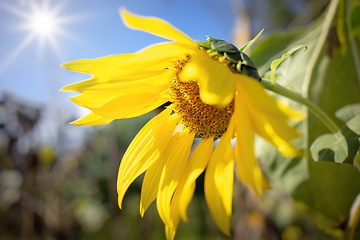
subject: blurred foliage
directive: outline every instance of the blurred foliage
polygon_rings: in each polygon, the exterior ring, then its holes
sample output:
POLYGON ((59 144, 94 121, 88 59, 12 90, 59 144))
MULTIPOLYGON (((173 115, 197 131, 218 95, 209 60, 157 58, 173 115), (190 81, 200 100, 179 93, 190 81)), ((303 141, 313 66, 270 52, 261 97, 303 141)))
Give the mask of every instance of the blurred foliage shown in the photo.
MULTIPOLYGON (((156 212, 156 208, 153 203, 141 219, 139 212, 140 193, 142 176, 131 185, 124 198, 123 210, 119 210, 117 203, 116 182, 118 168, 122 155, 135 135, 155 113, 132 119, 115 121, 105 126, 86 128, 85 141, 72 151, 59 151, 64 141, 71 145, 74 140, 68 139, 63 135, 69 128, 67 119, 55 131, 59 132, 55 144, 40 142, 36 134, 44 114, 44 107, 22 101, 4 93, 0 101, 0 238, 5 240, 16 239, 149 239, 164 239, 164 226, 156 212)), ((359 83, 351 44, 359 44, 359 3, 355 1, 340 1, 326 35, 322 35, 324 30, 325 15, 319 16, 328 1, 275 1, 244 1, 244 8, 252 19, 268 23, 272 30, 293 26, 301 26, 317 18, 317 20, 307 27, 274 33, 259 41, 251 49, 251 56, 263 77, 269 72, 271 63, 292 48, 304 43, 308 48, 307 52, 297 51, 278 66, 275 75, 277 82, 309 97, 333 117, 338 116, 337 123, 342 126, 359 112, 358 104, 360 100, 359 83), (319 46, 321 36, 325 36, 325 41, 319 46)), ((315 162, 309 154, 302 158, 287 159, 277 154, 275 150, 258 138, 256 145, 262 165, 272 184, 273 190, 266 192, 262 199, 258 199, 251 190, 236 180, 234 187, 233 239, 250 240, 266 239, 270 240, 323 239, 339 239, 346 229, 350 208, 359 191, 360 177, 356 159, 354 165, 335 163, 335 160, 315 162)), ((203 192, 203 175, 197 181, 196 192, 188 210, 189 222, 179 224, 176 239, 227 239, 216 227, 207 208, 203 192)), ((305 139, 294 144, 308 149, 318 136, 331 133, 309 112, 309 119, 296 125, 305 139)), ((332 149, 336 147, 332 141, 327 140, 332 149)), ((290 102, 293 107, 300 109, 300 105, 290 102)))
MULTIPOLYGON (((275 186, 292 196, 296 202, 297 206, 310 216, 321 230, 336 238, 342 238, 348 229, 350 209, 356 197, 360 192, 360 168, 355 158, 359 150, 359 115, 354 114, 349 117, 349 111, 355 113, 359 110, 355 109, 360 100, 360 37, 356 29, 359 22, 355 22, 354 14, 358 11, 358 2, 349 0, 332 0, 325 14, 310 25, 304 28, 272 34, 261 40, 252 50, 251 56, 258 65, 261 73, 266 75, 272 60, 279 57, 287 50, 304 43, 309 49, 305 52, 297 52, 281 64, 276 72, 276 81, 284 86, 288 86, 309 99, 322 108, 342 129, 336 133, 331 133, 317 117, 303 108, 308 118, 297 126, 303 137, 302 141, 298 142, 298 146, 308 150, 311 146, 313 159, 308 152, 302 158, 286 159, 279 155, 267 144, 257 140, 257 145, 267 173, 275 186)), ((360 230, 358 226, 354 240, 360 237, 360 230)), ((291 103, 296 108, 302 108, 297 104, 291 103)))
MULTIPOLYGON (((123 210, 119 209, 117 204, 116 181, 119 162, 130 141, 141 128, 155 113, 150 113, 138 118, 116 121, 106 126, 87 128, 86 139, 81 148, 61 153, 52 146, 45 145, 34 138, 36 129, 42 118, 43 108, 23 102, 9 95, 4 95, 0 102, 1 119, 0 126, 0 226, 1 239, 7 240, 14 239, 115 239, 165 239, 164 226, 156 211, 156 207, 153 203, 141 219, 139 212, 139 205, 142 177, 136 180, 130 187, 124 198, 123 210), (23 148, 24 138, 31 139, 31 147, 23 148)), ((259 200, 254 193, 237 181, 235 184, 233 226, 233 238, 250 240, 261 239, 310 239, 314 236, 325 239, 308 218, 297 210, 291 198, 279 192, 269 192, 263 200, 259 200)), ((220 233, 212 219, 205 202, 203 190, 203 175, 198 179, 196 192, 188 210, 189 222, 180 224, 176 239, 229 239, 220 233)), ((65 136, 58 135, 58 142, 65 136)))

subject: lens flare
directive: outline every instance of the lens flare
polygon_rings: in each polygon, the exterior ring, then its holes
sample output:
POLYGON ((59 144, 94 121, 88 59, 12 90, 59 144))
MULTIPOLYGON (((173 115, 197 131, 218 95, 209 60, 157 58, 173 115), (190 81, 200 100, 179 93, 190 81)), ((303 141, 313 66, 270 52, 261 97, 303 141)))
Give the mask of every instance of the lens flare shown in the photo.
POLYGON ((56 16, 46 12, 40 12, 33 15, 29 25, 30 30, 34 32, 38 35, 49 35, 54 34, 54 33, 58 27, 57 20, 56 16))
POLYGON ((28 46, 33 43, 37 43, 39 54, 43 52, 45 47, 50 47, 51 51, 55 52, 57 56, 62 54, 61 53, 58 41, 60 37, 71 37, 66 30, 63 29, 63 25, 78 20, 76 16, 62 16, 62 12, 65 5, 66 1, 60 1, 54 6, 50 5, 49 0, 43 0, 41 1, 29 1, 25 3, 20 7, 15 5, 15 3, 9 4, 11 3, 0 2, 0 8, 4 9, 13 14, 21 18, 23 24, 17 25, 13 25, 14 29, 18 29, 26 33, 22 41, 17 44, 17 45, 10 54, 4 57, 4 61, 0 62, 0 73, 9 67, 22 52, 28 46))

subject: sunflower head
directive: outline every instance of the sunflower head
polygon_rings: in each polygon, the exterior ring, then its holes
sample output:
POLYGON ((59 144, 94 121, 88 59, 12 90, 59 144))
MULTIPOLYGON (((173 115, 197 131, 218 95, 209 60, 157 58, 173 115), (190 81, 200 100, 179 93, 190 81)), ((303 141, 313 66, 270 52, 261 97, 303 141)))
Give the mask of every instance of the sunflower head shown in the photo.
MULTIPOLYGON (((199 50, 197 54, 189 55, 182 59, 178 59, 174 65, 175 71, 172 80, 170 90, 174 107, 174 111, 181 117, 181 121, 186 129, 196 134, 196 137, 203 138, 221 138, 227 129, 234 110, 234 96, 235 88, 231 86, 234 74, 243 74, 261 80, 254 63, 248 56, 233 45, 224 40, 207 37, 208 42, 197 42, 199 50), (227 99, 220 104, 211 101, 217 98, 208 93, 212 91, 216 93, 222 88, 229 92, 219 97, 225 96, 227 99), (203 88, 208 88, 207 92, 203 93, 199 92, 203 88), (229 77, 224 79, 222 75, 227 73, 229 77), (209 87, 210 82, 215 82, 213 87, 209 87), (203 77, 208 79, 202 81, 203 77), (214 77, 218 74, 218 78, 214 77), (221 87, 218 83, 222 83, 221 87)), ((222 102, 221 98, 218 102, 222 102)))
POLYGON ((209 37, 207 42, 196 42, 160 18, 138 16, 121 9, 121 15, 124 22, 129 28, 145 31, 157 36, 171 40, 147 47, 134 54, 125 54, 109 56, 92 60, 78 60, 62 65, 67 69, 92 75, 90 79, 64 87, 63 91, 78 91, 79 95, 71 98, 75 103, 93 112, 72 123, 78 125, 92 125, 107 124, 113 120, 139 116, 158 108, 166 103, 171 104, 146 124, 135 137, 122 158, 117 181, 119 206, 121 207, 124 194, 135 179, 144 173, 140 205, 141 216, 155 199, 159 214, 164 224, 167 239, 173 239, 180 220, 187 220, 186 210, 195 191, 196 180, 204 171, 204 194, 211 213, 219 229, 230 236, 234 174, 244 183, 250 186, 260 195, 264 189, 269 188, 269 184, 262 172, 255 156, 253 139, 254 133, 271 143, 285 156, 295 156, 298 152, 289 142, 299 137, 298 132, 288 124, 290 112, 281 108, 275 99, 268 95, 260 83, 261 79, 252 60, 244 52, 252 43, 254 39, 239 49, 223 40, 209 37), (191 154, 191 149, 194 137, 201 137, 201 142, 191 154), (215 138, 221 138, 215 148, 214 143, 215 138), (178 131, 178 125, 184 126, 178 131))

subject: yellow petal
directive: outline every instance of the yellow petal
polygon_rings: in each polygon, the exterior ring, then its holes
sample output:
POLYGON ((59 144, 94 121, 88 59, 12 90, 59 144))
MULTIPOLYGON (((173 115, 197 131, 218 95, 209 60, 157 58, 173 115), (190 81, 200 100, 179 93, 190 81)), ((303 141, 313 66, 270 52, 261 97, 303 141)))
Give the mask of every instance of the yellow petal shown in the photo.
POLYGON ((165 225, 165 231, 166 239, 169 240, 173 240, 175 238, 176 230, 177 229, 169 228, 171 227, 165 225))
MULTIPOLYGON (((141 50, 136 54, 115 55, 91 60, 78 60, 63 64, 62 66, 70 70, 95 75, 97 80, 102 82, 115 80, 124 81, 120 79, 127 79, 135 77, 139 79, 146 77, 150 74, 156 77, 158 71, 163 71, 167 68, 172 67, 173 63, 179 58, 185 57, 187 54, 191 54, 197 49, 191 49, 184 45, 183 44, 170 42, 171 43, 160 43, 149 46, 141 50)), ((70 89, 65 87, 61 91, 69 91, 70 89)))
POLYGON ((179 77, 181 81, 189 81, 194 80, 198 82, 200 89, 200 96, 202 101, 207 104, 211 105, 215 105, 220 107, 224 107, 228 105, 233 99, 235 91, 235 74, 231 72, 229 68, 225 64, 220 63, 213 59, 206 53, 199 49, 196 54, 192 55, 189 61, 180 73, 179 77))
POLYGON ((148 70, 125 75, 116 75, 109 77, 104 78, 100 73, 96 77, 92 77, 84 81, 78 82, 64 87, 59 91, 74 91, 82 93, 86 91, 90 91, 92 90, 95 92, 99 90, 114 89, 121 87, 121 88, 125 86, 129 87, 131 85, 138 86, 141 84, 152 84, 150 85, 164 84, 169 81, 172 73, 169 70, 163 69, 159 70, 148 70))
MULTIPOLYGON (((153 165, 149 167, 145 174, 141 191, 140 208, 140 213, 142 217, 143 215, 151 203, 155 200, 158 193, 160 181, 164 166, 166 162, 168 154, 170 154, 173 149, 173 145, 177 142, 180 135, 176 134, 171 137, 169 142, 166 147, 161 151, 159 151, 159 155, 158 160, 153 165)), ((178 120, 177 114, 173 115, 176 120, 178 120)))
POLYGON ((115 64, 113 64, 111 69, 105 69, 101 72, 97 74, 103 78, 107 79, 111 79, 115 77, 120 78, 124 75, 135 74, 140 74, 143 72, 157 70, 163 70, 166 68, 172 67, 174 63, 177 59, 182 58, 189 54, 191 54, 197 49, 191 49, 183 44, 171 42, 165 43, 159 43, 151 45, 128 57, 122 61, 120 61, 115 64), (115 71, 112 69, 116 69, 115 71))
POLYGON ((138 92, 149 93, 160 94, 164 92, 169 89, 169 82, 161 84, 151 84, 147 82, 142 82, 138 82, 118 84, 99 84, 92 89, 85 90, 82 94, 71 98, 74 102, 78 103, 82 103, 88 107, 99 107, 103 105, 110 100, 122 95, 133 94, 138 92))
POLYGON ((166 158, 165 163, 161 177, 160 181, 159 190, 157 196, 157 207, 159 215, 165 225, 171 226, 175 227, 172 220, 171 215, 171 208, 170 208, 173 195, 178 185, 181 178, 187 162, 190 153, 191 147, 194 137, 195 133, 188 133, 186 130, 175 135, 179 135, 177 139, 170 147, 170 145, 167 147, 171 148, 166 158))
POLYGON ((172 109, 168 108, 148 122, 140 131, 131 143, 124 155, 119 168, 117 186, 119 203, 120 209, 123 197, 130 184, 141 174, 159 158, 160 152, 162 152, 170 140, 171 136, 176 124, 177 120, 176 118, 169 118, 172 109))
POLYGON ((71 124, 81 126, 89 126, 106 124, 110 123, 113 119, 110 119, 104 118, 101 116, 97 115, 93 113, 91 113, 75 121, 71 122, 71 124))
POLYGON ((192 198, 194 193, 196 180, 200 174, 204 171, 210 159, 213 148, 213 141, 212 137, 207 139, 203 139, 192 154, 188 161, 180 182, 177 188, 173 198, 172 207, 172 219, 176 219, 180 215, 183 220, 187 222, 187 215, 186 211, 189 204, 192 198))
MULTIPOLYGON (((149 86, 139 86, 137 92, 136 88, 126 89, 124 87, 123 92, 121 89, 105 90, 99 90, 98 92, 91 90, 92 91, 87 91, 80 95, 74 97, 70 97, 71 100, 78 105, 99 112, 104 111, 100 108, 107 104, 111 105, 118 104, 116 108, 121 107, 122 101, 126 101, 126 99, 131 102, 133 98, 135 102, 138 98, 141 105, 149 105, 149 103, 141 103, 141 99, 149 97, 149 101, 153 101, 155 102, 159 99, 168 99, 168 96, 164 92, 168 89, 168 85, 159 85, 153 86, 147 85, 149 86), (111 101, 114 101, 112 104, 111 101), (114 102, 116 101, 119 103, 114 102)), ((128 115, 125 112, 125 108, 120 109, 114 109, 124 113, 124 115, 128 115)))
POLYGON ((230 236, 232 205, 233 184, 234 178, 234 169, 233 154, 231 144, 231 138, 233 134, 233 125, 231 122, 228 129, 224 134, 212 155, 205 174, 204 191, 207 204, 214 220, 219 229, 226 235, 230 236))
MULTIPOLYGON (((160 179, 163 169, 165 162, 165 157, 163 157, 167 155, 168 148, 163 151, 159 152, 158 160, 152 165, 148 168, 145 174, 141 190, 140 207, 140 215, 143 216, 145 212, 150 205, 156 198, 158 192, 160 179)), ((173 140, 172 138, 168 145, 171 146, 173 140)))
POLYGON ((232 119, 235 123, 235 132, 236 142, 234 148, 234 156, 236 164, 237 174, 240 180, 244 183, 250 185, 254 189, 257 194, 262 194, 263 184, 263 178, 264 178, 256 160, 254 152, 253 133, 251 129, 250 121, 244 105, 239 96, 241 93, 235 95, 235 108, 232 119))
POLYGON ((273 145, 280 153, 286 157, 293 157, 299 155, 301 151, 292 146, 290 142, 299 136, 296 130, 287 125, 287 122, 281 121, 277 122, 276 119, 262 115, 256 108, 253 108, 248 114, 251 120, 251 126, 254 132, 261 137, 273 145))
POLYGON ((95 77, 91 77, 91 78, 84 81, 79 82, 65 86, 59 90, 62 91, 71 91, 82 92, 88 88, 89 88, 93 86, 97 83, 97 79, 95 77))
POLYGON ((158 18, 152 17, 146 17, 133 14, 129 12, 124 8, 120 9, 120 14, 125 25, 130 28, 143 31, 168 39, 172 40, 176 42, 183 43, 196 47, 196 45, 193 40, 164 20, 158 18))
POLYGON ((286 156, 294 156, 299 154, 299 151, 289 143, 300 136, 296 129, 289 126, 288 122, 289 118, 278 106, 278 104, 275 99, 267 94, 262 86, 254 79, 246 77, 242 77, 237 83, 237 88, 241 99, 247 110, 247 115, 250 116, 250 123, 254 132, 274 145, 280 153, 286 156))
POLYGON ((101 73, 105 73, 109 71, 113 73, 120 73, 122 69, 114 68, 114 66, 121 65, 122 62, 133 55, 134 54, 122 54, 120 55, 113 55, 95 59, 87 60, 88 59, 82 60, 77 60, 65 63, 61 65, 63 67, 67 69, 72 71, 84 73, 91 74, 95 75, 101 73))
MULTIPOLYGON (((169 42, 159 43, 151 45, 141 50, 135 54, 131 57, 126 59, 126 61, 122 64, 126 64, 126 67, 135 67, 134 64, 138 64, 143 68, 150 66, 156 66, 162 62, 169 63, 169 61, 173 61, 178 59, 185 55, 194 53, 198 49, 193 49, 183 44, 179 43, 169 42)), ((159 66, 164 66, 163 64, 159 66)))
POLYGON ((299 122, 304 120, 305 118, 305 113, 304 115, 303 111, 294 109, 290 106, 288 102, 284 101, 278 101, 277 104, 278 108, 283 112, 292 120, 296 122, 299 122))
POLYGON ((255 107, 261 111, 264 115, 275 117, 273 118, 283 119, 287 120, 288 118, 285 113, 280 110, 277 105, 276 99, 267 94, 264 88, 259 81, 251 77, 241 74, 236 74, 236 84, 237 82, 236 88, 240 95, 245 99, 245 103, 251 107, 255 107))
POLYGON ((112 100, 118 97, 123 96, 130 99, 132 94, 144 93, 144 94, 148 93, 156 95, 160 95, 169 89, 170 83, 169 81, 170 77, 167 72, 166 74, 159 75, 158 78, 154 79, 151 77, 137 81, 123 82, 98 82, 91 86, 88 85, 86 89, 81 90, 82 94, 69 98, 78 105, 83 107, 90 108, 99 108, 110 102, 112 100), (125 96, 129 94, 129 97, 125 96))
MULTIPOLYGON (((117 97, 107 102, 103 105, 99 107, 93 107, 85 105, 83 106, 91 110, 96 114, 110 119, 117 119, 130 118, 142 115, 151 111, 171 100, 170 96, 166 94, 146 93, 138 92, 140 93, 125 94, 117 97)), ((76 102, 75 99, 71 99, 76 103, 80 105, 81 103, 76 102)), ((90 101, 90 99, 87 100, 90 101)))

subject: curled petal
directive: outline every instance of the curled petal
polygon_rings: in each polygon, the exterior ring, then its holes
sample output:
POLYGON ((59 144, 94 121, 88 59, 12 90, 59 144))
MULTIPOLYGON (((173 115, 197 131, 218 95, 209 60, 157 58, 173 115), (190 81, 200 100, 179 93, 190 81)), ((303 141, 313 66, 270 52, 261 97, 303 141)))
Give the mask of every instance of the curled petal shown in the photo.
POLYGON ((293 109, 288 103, 289 102, 282 101, 278 101, 277 104, 279 109, 283 112, 292 120, 296 122, 300 122, 304 120, 305 119, 305 115, 303 112, 303 111, 293 109))
POLYGON ((130 28, 137 30, 141 30, 164 38, 172 40, 176 42, 183 43, 187 44, 191 46, 196 47, 196 45, 194 41, 186 35, 164 20, 159 18, 153 17, 147 17, 136 15, 127 11, 125 8, 120 9, 120 14, 122 18, 124 23, 130 28))
POLYGON ((283 111, 285 109, 280 109, 276 100, 267 94, 259 82, 249 77, 240 75, 242 77, 238 77, 237 86, 238 94, 241 99, 242 104, 247 107, 245 113, 248 117, 249 115, 250 125, 254 132, 275 146, 279 152, 286 156, 296 156, 300 152, 289 143, 293 140, 299 138, 299 134, 295 128, 289 126, 288 122, 290 113, 285 114, 283 111))
POLYGON ((200 97, 203 102, 210 105, 215 105, 221 107, 225 107, 233 100, 235 91, 235 85, 236 81, 235 76, 226 65, 220 63, 213 59, 206 53, 200 50, 193 55, 180 73, 179 77, 181 81, 189 81, 194 80, 198 82, 200 90, 200 97))

